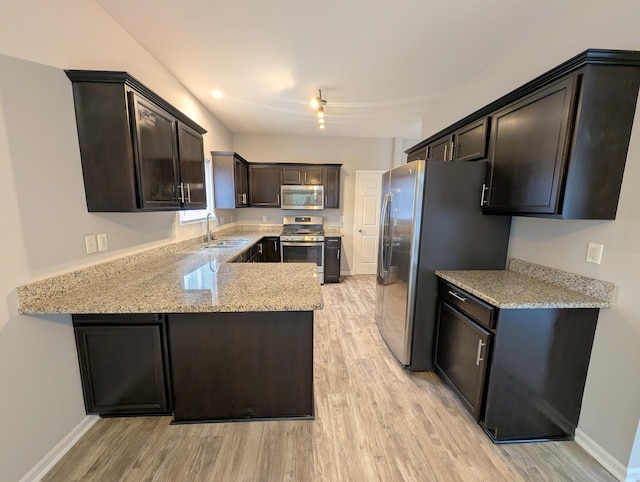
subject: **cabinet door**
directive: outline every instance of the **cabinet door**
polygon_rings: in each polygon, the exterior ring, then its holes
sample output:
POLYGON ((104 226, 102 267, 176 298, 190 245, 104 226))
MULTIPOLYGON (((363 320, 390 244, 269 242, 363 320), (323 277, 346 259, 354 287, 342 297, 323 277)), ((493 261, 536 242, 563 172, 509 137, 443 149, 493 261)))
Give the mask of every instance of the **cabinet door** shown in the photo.
POLYGON ((248 207, 249 203, 248 198, 248 167, 246 163, 238 159, 234 159, 234 175, 235 187, 236 207, 248 207))
MULTIPOLYGON (((74 324, 86 410, 90 414, 121 414, 166 413, 171 411, 168 381, 168 368, 166 356, 166 336, 163 323, 158 322, 147 324, 126 324, 126 315, 113 315, 114 324, 109 323, 103 314, 102 320, 85 323, 77 323, 74 316, 74 324)), ((139 317, 144 315, 133 315, 139 317)))
POLYGON ((485 211, 490 212, 519 213, 537 213, 552 214, 557 212, 561 195, 566 159, 570 141, 576 78, 571 76, 510 105, 493 116, 490 140, 489 159, 491 165, 488 182, 489 194, 485 211))
POLYGON ((285 166, 281 168, 282 174, 282 184, 291 185, 298 185, 302 184, 302 166, 285 166))
POLYGON ((178 195, 178 174, 176 121, 174 117, 162 109, 138 94, 130 91, 129 96, 131 110, 134 114, 132 118, 132 127, 135 139, 134 148, 136 161, 139 202, 141 209, 173 209, 180 207, 181 203, 178 195))
POLYGON ((418 150, 407 155, 407 163, 417 160, 426 160, 427 158, 427 148, 425 147, 423 148, 418 150))
POLYGON ((488 126, 488 118, 484 118, 479 121, 470 124, 456 131, 454 135, 452 147, 453 159, 461 161, 471 161, 486 158, 488 126))
POLYGON ((434 364, 445 380, 458 394, 465 405, 475 418, 479 419, 483 396, 485 375, 487 371, 487 356, 490 352, 490 333, 459 312, 443 302, 439 300, 435 355, 434 364))
POLYGON ((433 142, 427 146, 427 158, 435 160, 450 160, 451 156, 451 136, 446 136, 433 142))
POLYGON ((185 209, 202 209, 206 208, 206 194, 204 164, 203 141, 201 135, 197 132, 181 122, 178 122, 178 141, 181 183, 184 199, 183 204, 185 209))
POLYGON ((279 242, 280 244, 280 237, 269 237, 264 237, 262 240, 263 246, 263 250, 261 258, 261 261, 266 262, 280 262, 281 260, 279 242))
POLYGON ((341 248, 341 237, 325 237, 325 253, 324 276, 325 283, 338 282, 340 281, 340 270, 341 248))
POLYGON ((255 207, 280 207, 281 170, 279 165, 259 165, 251 164, 249 167, 249 190, 250 206, 255 207))
POLYGON ((332 166, 325 169, 325 184, 324 188, 325 192, 325 208, 340 208, 340 173, 341 169, 340 166, 332 166))
POLYGON ((303 175, 303 184, 308 185, 324 185, 324 167, 309 166, 305 166, 302 173, 303 175))

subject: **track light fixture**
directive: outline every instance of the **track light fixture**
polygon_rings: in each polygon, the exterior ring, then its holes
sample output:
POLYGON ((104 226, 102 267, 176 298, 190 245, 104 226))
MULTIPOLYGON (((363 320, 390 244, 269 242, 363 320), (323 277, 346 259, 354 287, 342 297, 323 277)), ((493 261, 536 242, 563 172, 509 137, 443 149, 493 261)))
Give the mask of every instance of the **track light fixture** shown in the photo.
POLYGON ((324 107, 327 103, 326 100, 322 99, 322 93, 320 88, 319 91, 319 95, 311 101, 311 106, 315 109, 317 109, 317 117, 320 129, 325 129, 325 116, 324 107))

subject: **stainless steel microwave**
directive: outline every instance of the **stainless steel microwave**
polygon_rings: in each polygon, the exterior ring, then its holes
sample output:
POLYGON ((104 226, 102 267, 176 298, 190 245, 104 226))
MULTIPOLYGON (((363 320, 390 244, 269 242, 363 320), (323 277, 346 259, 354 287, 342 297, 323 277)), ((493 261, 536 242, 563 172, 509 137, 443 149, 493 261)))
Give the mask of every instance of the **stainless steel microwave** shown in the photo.
POLYGON ((286 210, 320 210, 324 209, 324 186, 320 185, 281 185, 281 209, 286 210))

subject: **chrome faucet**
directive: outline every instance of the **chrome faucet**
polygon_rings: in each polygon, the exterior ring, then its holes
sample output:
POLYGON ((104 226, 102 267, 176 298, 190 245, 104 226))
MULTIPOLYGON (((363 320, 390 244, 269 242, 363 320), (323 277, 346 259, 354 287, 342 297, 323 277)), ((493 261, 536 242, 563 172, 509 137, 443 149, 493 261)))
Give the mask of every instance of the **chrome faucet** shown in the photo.
POLYGON ((214 225, 215 228, 219 225, 218 220, 216 214, 212 211, 207 214, 206 220, 207 242, 208 243, 215 239, 215 235, 212 235, 210 227, 210 219, 213 219, 214 225))

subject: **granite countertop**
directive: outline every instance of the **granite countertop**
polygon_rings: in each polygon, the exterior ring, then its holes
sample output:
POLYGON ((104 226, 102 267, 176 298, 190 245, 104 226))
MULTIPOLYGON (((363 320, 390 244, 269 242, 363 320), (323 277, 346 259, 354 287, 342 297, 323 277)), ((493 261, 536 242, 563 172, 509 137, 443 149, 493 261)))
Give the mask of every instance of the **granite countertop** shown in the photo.
POLYGON ((613 306, 613 295, 615 286, 611 283, 593 279, 516 259, 512 259, 508 270, 437 270, 435 274, 445 280, 496 307, 508 309, 558 308, 607 308, 613 306))
POLYGON ((120 259, 116 268, 110 263, 53 278, 18 288, 20 313, 31 314, 150 313, 211 312, 309 311, 322 308, 323 304, 316 264, 306 263, 226 263, 265 236, 280 234, 260 231, 259 233, 243 232, 218 237, 218 239, 248 239, 247 244, 240 247, 207 248, 201 243, 181 245, 173 251, 143 262, 136 261, 134 266, 123 268, 120 259), (93 277, 87 282, 78 283, 77 277, 93 277))

